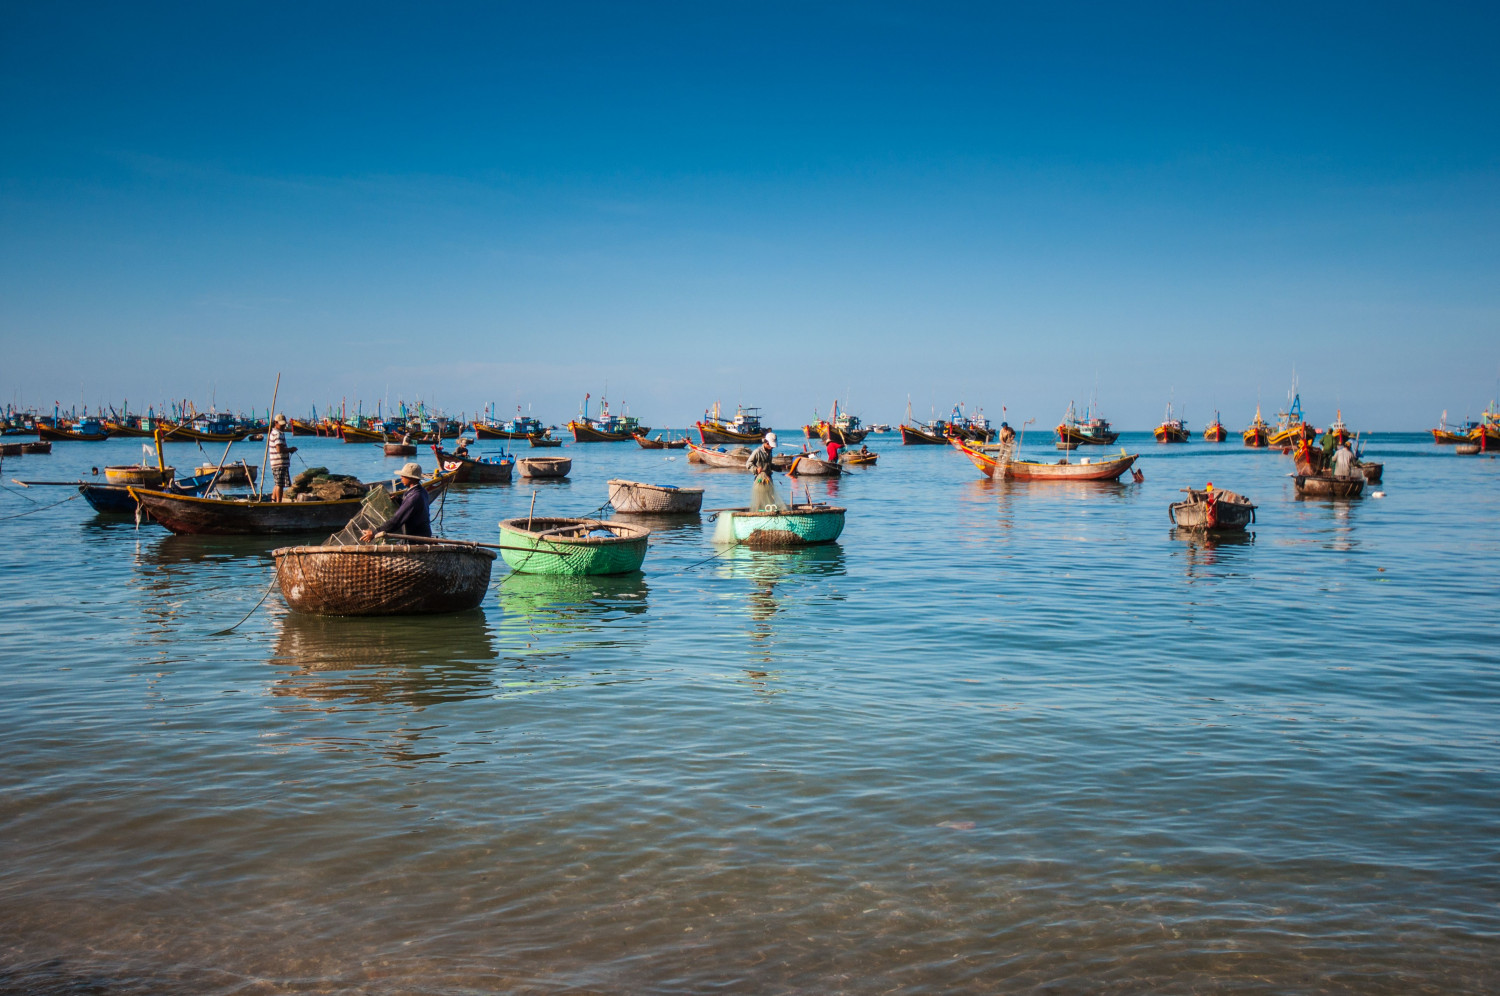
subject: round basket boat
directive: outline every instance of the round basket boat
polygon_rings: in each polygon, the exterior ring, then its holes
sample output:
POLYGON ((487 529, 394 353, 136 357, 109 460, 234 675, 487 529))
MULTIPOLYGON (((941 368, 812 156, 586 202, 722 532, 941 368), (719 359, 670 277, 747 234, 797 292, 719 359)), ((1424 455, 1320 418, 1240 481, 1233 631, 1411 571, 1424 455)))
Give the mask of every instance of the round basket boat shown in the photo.
POLYGON ((417 448, 415 444, 407 443, 396 443, 388 442, 383 444, 383 454, 387 457, 408 457, 415 456, 417 452, 417 448))
POLYGON ((1477 455, 1480 451, 1480 446, 1476 443, 1464 443, 1455 446, 1455 453, 1459 455, 1477 455))
POLYGON ((646 554, 650 530, 621 522, 557 517, 522 517, 499 522, 502 558, 515 571, 522 573, 562 575, 603 575, 631 573, 639 570, 646 554))
POLYGON ((822 504, 796 506, 780 509, 769 506, 763 509, 729 509, 718 512, 714 541, 719 544, 741 544, 758 549, 781 549, 835 542, 844 528, 846 509, 822 504))
POLYGON ((517 468, 523 478, 565 478, 571 470, 571 458, 555 457, 528 457, 517 460, 517 468))
POLYGON ((628 513, 685 514, 700 512, 705 491, 700 488, 681 488, 613 479, 608 482, 610 504, 619 512, 628 513))
POLYGON ((127 466, 108 466, 103 469, 108 484, 119 485, 133 485, 147 487, 161 487, 171 482, 175 475, 175 468, 169 467, 163 468, 137 465, 127 466))
POLYGON ((396 544, 382 545, 284 547, 273 551, 279 586, 288 605, 293 611, 322 615, 385 615, 424 614, 464 611, 479 606, 487 593, 495 554, 489 550, 467 545, 396 544))

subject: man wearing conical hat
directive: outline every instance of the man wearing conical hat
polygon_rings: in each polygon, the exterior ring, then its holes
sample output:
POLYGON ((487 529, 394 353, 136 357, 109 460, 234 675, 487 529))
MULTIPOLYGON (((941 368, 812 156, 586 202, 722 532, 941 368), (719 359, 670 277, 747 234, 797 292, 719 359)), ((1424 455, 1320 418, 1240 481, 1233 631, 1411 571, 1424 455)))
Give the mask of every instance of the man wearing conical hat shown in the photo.
POLYGON ((361 536, 361 542, 370 542, 376 533, 396 534, 428 537, 432 537, 429 509, 429 497, 421 482, 422 473, 419 463, 408 461, 397 474, 405 488, 400 505, 392 516, 379 526, 365 530, 361 536))

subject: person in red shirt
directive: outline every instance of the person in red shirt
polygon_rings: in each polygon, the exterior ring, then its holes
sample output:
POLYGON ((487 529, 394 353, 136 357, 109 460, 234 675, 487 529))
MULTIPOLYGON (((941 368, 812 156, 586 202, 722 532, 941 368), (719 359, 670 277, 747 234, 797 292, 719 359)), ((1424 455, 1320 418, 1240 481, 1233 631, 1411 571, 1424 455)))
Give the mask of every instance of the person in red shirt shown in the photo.
POLYGON ((826 449, 827 461, 833 463, 838 463, 838 454, 842 447, 836 438, 830 436, 827 441, 826 449))

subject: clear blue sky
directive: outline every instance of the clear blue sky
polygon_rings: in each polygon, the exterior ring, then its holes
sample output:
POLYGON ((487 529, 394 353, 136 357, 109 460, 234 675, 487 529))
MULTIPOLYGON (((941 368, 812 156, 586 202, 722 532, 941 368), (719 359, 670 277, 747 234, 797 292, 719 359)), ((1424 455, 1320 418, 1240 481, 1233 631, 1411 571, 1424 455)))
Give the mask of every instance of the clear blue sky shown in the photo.
POLYGON ((1310 415, 1372 429, 1417 428, 1482 408, 1500 381, 1500 25, 1493 4, 674 4, 4 4, 0 19, 0 400, 40 405, 184 397, 264 410, 278 369, 286 406, 417 396, 454 410, 525 403, 555 422, 604 389, 651 424, 683 425, 715 399, 763 405, 779 425, 795 424, 839 395, 870 420, 959 401, 1047 424, 1096 387, 1106 414, 1128 429, 1153 425, 1172 396, 1197 428, 1218 408, 1233 426, 1281 402, 1295 366, 1310 415))

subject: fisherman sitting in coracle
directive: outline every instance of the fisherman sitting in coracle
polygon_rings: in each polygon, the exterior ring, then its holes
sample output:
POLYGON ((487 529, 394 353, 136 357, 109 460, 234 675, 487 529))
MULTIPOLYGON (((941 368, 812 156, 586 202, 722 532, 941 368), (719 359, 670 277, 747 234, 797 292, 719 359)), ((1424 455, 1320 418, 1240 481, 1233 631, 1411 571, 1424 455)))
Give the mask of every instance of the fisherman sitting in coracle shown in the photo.
POLYGON ((406 488, 401 504, 393 515, 380 525, 364 531, 361 535, 361 542, 370 542, 376 533, 399 534, 428 537, 432 537, 429 509, 429 497, 421 482, 422 470, 417 462, 407 462, 397 474, 406 488))

